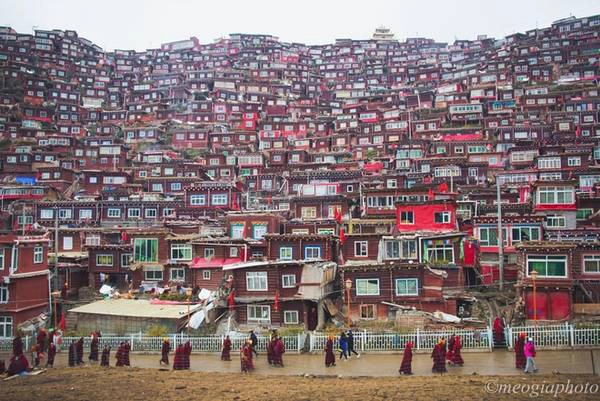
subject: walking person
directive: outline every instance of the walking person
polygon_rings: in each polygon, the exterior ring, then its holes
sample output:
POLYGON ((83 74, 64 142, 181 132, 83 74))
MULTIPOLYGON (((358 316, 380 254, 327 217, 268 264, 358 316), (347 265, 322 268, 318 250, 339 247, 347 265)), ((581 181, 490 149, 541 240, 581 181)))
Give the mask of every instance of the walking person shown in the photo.
POLYGON ((74 367, 77 363, 77 346, 75 341, 73 340, 69 346, 68 355, 68 366, 70 367, 74 367))
POLYGON ((335 366, 336 366, 335 361, 336 360, 335 355, 333 349, 333 338, 330 334, 328 337, 324 351, 325 351, 325 363, 326 367, 335 366))
POLYGON ((161 358, 159 362, 160 365, 164 364, 168 366, 169 364, 169 353, 171 349, 169 340, 165 337, 163 340, 161 350, 161 358))
POLYGON ((92 332, 91 335, 90 353, 88 358, 90 362, 98 362, 99 348, 99 333, 97 332, 92 332))
POLYGON ((179 344, 176 348, 175 350, 174 359, 173 370, 184 370, 185 368, 184 353, 184 348, 183 344, 179 344))
POLYGON ((258 357, 257 349, 258 345, 258 339, 256 335, 253 330, 250 333, 251 349, 252 353, 258 357))
POLYGON ((432 372, 437 373, 443 373, 447 372, 446 364, 444 346, 445 348, 445 340, 442 338, 435 346, 431 355, 433 362, 432 372))
POLYGON ((524 349, 526 337, 526 333, 521 332, 515 342, 514 350, 515 352, 515 365, 517 369, 524 369, 526 364, 526 360, 524 352, 524 349))
POLYGON ((493 330, 494 344, 499 345, 499 344, 503 344, 505 339, 504 334, 504 323, 503 319, 499 316, 495 318, 493 325, 493 330))
POLYGON ((462 356, 461 357, 462 343, 460 338, 461 337, 457 335, 453 337, 452 357, 451 361, 453 365, 458 366, 463 366, 464 362, 462 356))
POLYGON ((56 346, 53 342, 49 342, 48 353, 46 364, 46 367, 53 367, 54 361, 56 354, 56 346))
POLYGON ((240 352, 241 366, 241 372, 247 373, 254 369, 253 360, 253 352, 252 340, 248 340, 240 352))
POLYGON ((273 359, 273 365, 283 367, 283 355, 285 352, 285 348, 282 337, 277 337, 274 339, 274 343, 273 352, 274 352, 273 359))
POLYGON ((345 332, 342 332, 340 336, 339 342, 340 348, 340 360, 345 357, 345 360, 348 360, 348 338, 345 332))
POLYGON ((408 341, 405 347, 404 354, 403 352, 403 357, 399 371, 400 374, 412 375, 412 351, 413 343, 410 341, 408 341))
POLYGON ((77 361, 75 362, 79 365, 80 365, 84 364, 83 360, 84 348, 84 341, 83 337, 80 337, 76 344, 76 355, 77 361))
POLYGON ((110 353, 111 347, 107 344, 103 349, 101 356, 101 366, 106 367, 110 366, 109 365, 109 363, 110 353))
POLYGON ((221 357, 221 360, 226 361, 231 361, 230 353, 232 345, 229 335, 227 335, 223 342, 221 357))
POLYGON ((453 334, 451 334, 448 340, 447 346, 448 345, 447 349, 446 356, 447 361, 451 364, 453 364, 453 351, 454 347, 455 335, 453 334))
POLYGON ((348 356, 351 357, 353 352, 357 357, 357 359, 360 358, 360 354, 355 351, 354 346, 354 336, 352 330, 350 329, 347 334, 348 338, 347 343, 348 341, 348 356))
POLYGON ((526 373, 530 373, 530 371, 537 372, 538 370, 534 360, 536 353, 535 346, 532 338, 529 337, 524 347, 524 354, 526 358, 526 365, 524 371, 526 373))

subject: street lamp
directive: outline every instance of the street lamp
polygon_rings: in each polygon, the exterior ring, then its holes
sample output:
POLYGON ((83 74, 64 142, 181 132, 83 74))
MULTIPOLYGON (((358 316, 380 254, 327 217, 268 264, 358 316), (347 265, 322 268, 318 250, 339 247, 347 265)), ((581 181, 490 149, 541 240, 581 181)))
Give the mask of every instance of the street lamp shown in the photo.
POLYGON ((190 305, 192 293, 192 288, 190 287, 186 289, 187 303, 187 334, 189 338, 190 330, 190 305))
POLYGON ((534 322, 537 322, 537 306, 536 285, 536 281, 538 274, 537 270, 533 270, 530 274, 531 278, 532 278, 533 288, 533 306, 534 310, 533 312, 534 322))
POLYGON ((348 312, 347 317, 347 321, 348 327, 350 327, 351 319, 350 315, 351 313, 351 296, 352 280, 350 279, 346 279, 345 282, 345 286, 347 293, 347 308, 348 312))

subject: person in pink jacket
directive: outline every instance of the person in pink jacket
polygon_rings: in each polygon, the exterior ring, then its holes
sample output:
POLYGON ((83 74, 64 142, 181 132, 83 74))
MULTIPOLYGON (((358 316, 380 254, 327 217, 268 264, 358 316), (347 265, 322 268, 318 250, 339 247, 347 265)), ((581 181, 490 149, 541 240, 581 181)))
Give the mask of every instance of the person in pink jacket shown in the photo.
POLYGON ((524 354, 526 358, 526 365, 524 371, 525 373, 529 373, 531 368, 535 374, 538 370, 538 369, 535 363, 534 358, 536 356, 536 352, 532 337, 529 337, 524 347, 524 354))

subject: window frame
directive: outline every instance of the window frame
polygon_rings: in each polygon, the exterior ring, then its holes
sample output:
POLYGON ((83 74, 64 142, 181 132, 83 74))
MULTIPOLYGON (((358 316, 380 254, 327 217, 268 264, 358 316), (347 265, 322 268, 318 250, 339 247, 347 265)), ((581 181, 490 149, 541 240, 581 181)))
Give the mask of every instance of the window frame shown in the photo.
POLYGON ((295 288, 296 286, 296 275, 294 274, 283 274, 281 277, 282 288, 295 288))
POLYGON ((247 319, 246 319, 248 323, 271 323, 271 309, 269 305, 247 305, 247 319), (256 310, 260 310, 262 312, 258 315, 262 317, 257 317, 256 310), (267 312, 267 317, 263 317, 265 309, 267 312), (253 309, 254 313, 249 312, 253 309), (251 317, 252 314, 255 317, 251 317))
POLYGON ((556 278, 565 279, 569 277, 568 266, 568 259, 566 255, 558 255, 553 254, 549 255, 527 255, 526 264, 527 270, 526 268, 527 277, 531 277, 531 273, 530 262, 544 262, 545 264, 546 274, 548 270, 548 264, 549 258, 553 258, 556 263, 559 259, 564 262, 564 270, 565 274, 561 276, 557 275, 553 275, 543 274, 542 272, 538 272, 538 278, 550 278, 548 279, 556 278))
POLYGON ((35 264, 39 264, 43 263, 44 259, 44 253, 43 255, 44 247, 42 246, 35 246, 33 250, 33 263, 35 264))
POLYGON ((102 253, 104 254, 96 254, 96 266, 101 267, 113 267, 114 265, 114 255, 112 254, 106 254, 102 253), (100 263, 100 258, 110 258, 110 264, 104 263, 100 263))
POLYGON ((268 272, 264 271, 256 271, 252 272, 246 272, 246 290, 250 292, 264 292, 268 291, 268 272))
POLYGON ((284 313, 284 324, 292 325, 295 324, 299 324, 299 312, 296 310, 285 310, 284 313), (290 315, 296 317, 291 320, 289 318, 290 315))
MULTIPOLYGON (((406 297, 415 296, 419 296, 419 287, 418 278, 396 278, 394 281, 394 290, 395 296, 406 297), (399 283, 404 282, 408 283, 409 281, 413 281, 415 284, 415 292, 409 293, 399 293, 399 283)), ((406 284, 406 288, 408 291, 408 284, 406 284)))
POLYGON ((169 281, 180 282, 185 282, 185 278, 186 274, 185 269, 184 267, 171 267, 169 270, 169 281), (174 274, 172 273, 177 273, 177 277, 174 278, 174 274), (184 274, 179 274, 179 273, 183 273, 184 274), (183 276, 181 277, 178 276, 183 276))
POLYGON ((380 279, 378 278, 356 278, 355 281, 355 296, 366 296, 364 297, 373 296, 379 296, 381 292, 380 285, 380 279), (369 282, 375 282, 376 280, 377 288, 377 293, 370 293, 369 290, 369 282), (363 283, 361 282, 365 282, 367 283, 366 292, 362 291, 359 292, 359 283, 363 283))
POLYGON ((159 255, 159 242, 158 238, 148 238, 145 237, 141 238, 134 238, 133 245, 133 261, 143 263, 157 263, 159 258, 158 253, 159 255), (137 249, 142 247, 141 243, 139 246, 136 244, 142 242, 140 241, 144 241, 144 246, 143 244, 145 256, 144 259, 139 259, 137 253, 137 249), (145 258, 148 257, 148 251, 146 248, 150 244, 150 248, 154 248, 154 243, 156 243, 155 254, 156 255, 152 255, 152 249, 150 249, 150 257, 152 260, 145 258), (152 257, 155 256, 155 258, 152 257))
POLYGON ((354 256, 357 257, 368 257, 368 241, 360 240, 362 241, 354 241, 354 256))
POLYGON ((600 274, 600 254, 590 254, 586 255, 582 255, 582 272, 585 274, 600 274), (588 271, 587 268, 586 263, 587 261, 594 262, 596 262, 596 271, 588 271))
POLYGON ((171 243, 170 250, 169 248, 170 254, 170 260, 181 261, 191 261, 193 252, 192 245, 187 243, 171 243), (174 257, 174 250, 180 254, 175 256, 181 256, 181 252, 183 252, 186 254, 181 257, 174 257), (189 252, 189 258, 187 253, 189 252))
POLYGON ((279 256, 278 260, 293 260, 293 247, 291 246, 280 246, 279 249, 279 256), (284 251, 285 249, 285 253, 287 253, 289 249, 289 256, 282 256, 282 251, 284 251))
POLYGON ((310 245, 308 245, 304 247, 304 260, 317 260, 321 259, 322 246, 310 245), (318 256, 313 256, 309 257, 309 253, 311 253, 315 251, 316 249, 318 252, 318 256))

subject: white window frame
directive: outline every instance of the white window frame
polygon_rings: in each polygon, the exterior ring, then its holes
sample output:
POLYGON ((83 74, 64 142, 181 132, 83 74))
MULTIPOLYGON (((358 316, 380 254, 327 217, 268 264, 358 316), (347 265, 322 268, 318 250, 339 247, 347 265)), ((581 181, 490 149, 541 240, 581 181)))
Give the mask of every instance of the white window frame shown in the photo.
POLYGON ((354 256, 357 257, 368 257, 368 241, 354 241, 354 256))
POLYGON ((96 257, 96 266, 111 267, 115 266, 114 265, 114 255, 112 254, 97 254, 96 257), (111 261, 110 260, 110 264, 104 263, 100 263, 100 258, 102 257, 110 257, 111 261))
POLYGON ((149 209, 145 209, 144 214, 145 218, 150 219, 154 218, 155 220, 158 214, 158 213, 156 208, 147 208, 149 209))
POLYGON ((139 218, 141 215, 141 209, 139 208, 129 208, 127 214, 128 218, 139 218))
POLYGON ((247 305, 247 323, 271 323, 271 315, 270 306, 266 305, 247 305))
POLYGON ((126 268, 130 266, 133 255, 133 254, 128 253, 124 253, 120 255, 120 264, 121 268, 126 268))
POLYGON ((0 316, 0 338, 12 338, 13 326, 13 320, 11 316, 0 316))
POLYGON ((600 255, 583 255, 582 262, 582 269, 583 273, 588 274, 600 274, 600 255), (595 263, 596 267, 596 271, 588 271, 586 263, 587 262, 595 263))
POLYGON ((279 260, 293 260, 293 247, 287 246, 283 246, 279 248, 279 260))
POLYGON ((565 269, 565 275, 563 276, 545 275, 538 272, 538 277, 549 278, 568 278, 568 273, 567 255, 527 255, 527 263, 526 267, 527 277, 531 277, 530 273, 530 269, 529 265, 531 261, 538 261, 536 262, 542 261, 546 263, 546 272, 547 270, 547 264, 550 259, 548 258, 555 258, 554 261, 560 260, 564 261, 565 269))
POLYGON ((296 286, 296 275, 294 274, 285 274, 283 275, 282 276, 282 288, 295 288, 296 286))
POLYGON ((355 281, 355 290, 356 296, 380 296, 380 282, 379 278, 356 278, 355 281), (370 292, 369 288, 375 281, 377 285, 377 292, 370 292), (366 291, 359 290, 364 284, 362 283, 366 283, 366 291))
POLYGON ((434 212, 434 222, 437 224, 446 224, 451 223, 451 212, 449 211, 444 211, 440 212, 434 212), (442 218, 442 221, 440 222, 435 222, 435 215, 437 214, 441 214, 442 218))
POLYGON ((296 310, 287 310, 285 311, 284 312, 284 324, 298 324, 299 322, 299 312, 296 310))
POLYGON ((9 301, 10 294, 9 293, 9 289, 8 285, 0 285, 0 304, 7 304, 9 301))
POLYGON ((34 264, 38 264, 43 263, 44 258, 43 251, 44 248, 41 246, 35 246, 33 252, 33 262, 34 264))
POLYGON ((210 280, 211 278, 211 271, 207 269, 203 269, 205 270, 202 270, 202 279, 205 280, 210 280))
POLYGON ((93 219, 92 218, 93 213, 91 209, 80 209, 79 212, 79 220, 89 219, 93 219))
POLYGON ((194 195, 190 195, 190 205, 195 206, 202 206, 206 205, 206 195, 200 194, 192 194, 194 195))
MULTIPOLYGON (((419 294, 418 278, 396 278, 394 282, 394 291, 396 296, 418 296, 419 294), (409 282, 414 282, 415 284, 415 292, 408 293, 400 293, 399 290, 399 284, 402 283, 407 283, 409 282)), ((405 284, 406 288, 408 289, 408 284, 405 284)))
POLYGON ((178 261, 188 261, 192 260, 192 245, 184 243, 172 243, 170 249, 170 259, 178 261), (184 257, 180 257, 182 252, 184 257))
POLYGON ((183 282, 185 281, 185 268, 183 267, 173 267, 169 269, 169 275, 170 281, 174 281, 183 282))
POLYGON ((254 292, 261 292, 268 291, 268 272, 246 272, 246 290, 254 292))
POLYGON ((107 217, 112 218, 120 218, 121 216, 121 209, 119 208, 108 208, 107 211, 107 217))
POLYGON ((321 259, 321 246, 305 246, 304 251, 304 259, 307 260, 312 260, 321 259), (318 251, 316 257, 314 254, 315 251, 318 251))
POLYGON ((377 314, 376 305, 374 304, 361 304, 359 307, 360 319, 363 320, 373 320, 377 318, 377 314), (372 316, 370 317, 365 317, 363 314, 363 308, 372 308, 372 316))
POLYGON ((211 197, 211 205, 214 206, 226 206, 228 203, 228 195, 226 194, 212 194, 211 197))
POLYGON ((144 270, 144 279, 147 281, 162 281, 164 277, 164 273, 162 269, 162 268, 154 266, 146 266, 144 270), (150 275, 149 277, 148 273, 152 273, 151 277, 150 275))

